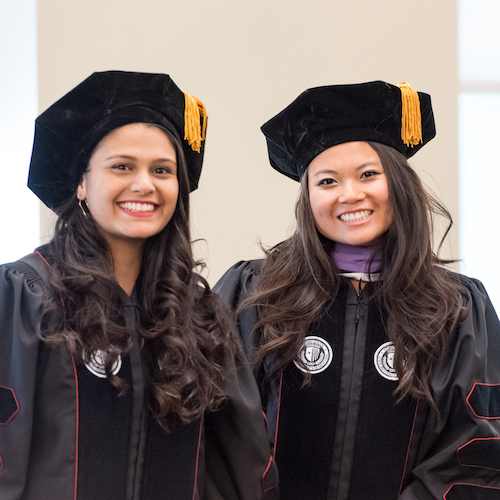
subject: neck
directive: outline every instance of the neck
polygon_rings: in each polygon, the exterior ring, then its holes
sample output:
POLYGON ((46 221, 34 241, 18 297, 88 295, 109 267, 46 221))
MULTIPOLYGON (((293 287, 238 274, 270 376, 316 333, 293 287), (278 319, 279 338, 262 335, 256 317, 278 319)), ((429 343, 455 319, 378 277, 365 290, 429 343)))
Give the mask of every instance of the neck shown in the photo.
POLYGON ((350 280, 357 293, 358 295, 364 288, 367 283, 364 281, 352 279, 350 280))
POLYGON ((114 271, 116 279, 121 288, 129 295, 131 295, 141 268, 142 256, 142 242, 140 245, 122 244, 115 242, 112 244, 108 243, 110 247, 114 265, 114 271))

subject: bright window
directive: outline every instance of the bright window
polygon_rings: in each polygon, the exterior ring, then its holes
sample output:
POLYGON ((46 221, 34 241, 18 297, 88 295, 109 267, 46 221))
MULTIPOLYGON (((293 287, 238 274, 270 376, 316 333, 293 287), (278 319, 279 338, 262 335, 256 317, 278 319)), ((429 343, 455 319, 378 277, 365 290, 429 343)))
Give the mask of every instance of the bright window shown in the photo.
POLYGON ((500 15, 500 2, 496 0, 458 0, 459 70, 461 91, 459 98, 460 220, 460 256, 462 260, 462 272, 483 281, 496 308, 500 312, 500 221, 496 214, 500 197, 500 183, 496 182, 500 174, 500 31, 497 26, 500 15))
POLYGON ((0 254, 0 263, 15 260, 34 249, 39 243, 39 201, 26 186, 33 137, 34 121, 37 114, 37 49, 36 26, 36 0, 17 0, 13 2, 0 2, 0 63, 2 68, 0 82, 0 230, 1 237, 0 254))

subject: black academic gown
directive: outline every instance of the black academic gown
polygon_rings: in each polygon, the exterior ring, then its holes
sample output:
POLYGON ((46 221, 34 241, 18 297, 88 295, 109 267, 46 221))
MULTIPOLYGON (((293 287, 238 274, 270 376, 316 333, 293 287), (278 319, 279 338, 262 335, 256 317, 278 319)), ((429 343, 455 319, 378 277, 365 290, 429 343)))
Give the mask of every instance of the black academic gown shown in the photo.
MULTIPOLYGON (((137 338, 129 353, 120 360, 116 373, 130 386, 125 396, 120 397, 106 378, 99 377, 99 363, 88 363, 94 371, 77 363, 64 345, 51 346, 41 341, 35 333, 42 304, 51 297, 42 277, 46 272, 41 257, 34 254, 25 261, 0 266, 0 500, 234 500, 239 499, 260 500, 266 489, 270 499, 276 483, 276 473, 271 462, 258 392, 250 370, 245 363, 234 368, 223 386, 228 399, 222 410, 208 414, 200 421, 185 426, 172 420, 170 433, 165 433, 152 416, 148 405, 151 356, 137 338)), ((124 293, 122 299, 125 320, 130 328, 137 320, 138 306, 134 296, 129 297, 124 293)))
MULTIPOLYGON (((500 500, 500 324, 482 284, 476 280, 460 276, 464 287, 468 316, 458 328, 442 361, 431 378, 431 388, 439 413, 432 410, 424 402, 407 399, 399 403, 394 392, 398 383, 392 360, 394 350, 385 333, 385 318, 376 301, 370 299, 370 283, 359 296, 346 278, 335 300, 328 304, 308 333, 300 354, 303 364, 293 363, 284 370, 277 393, 267 406, 269 432, 280 476, 280 499, 288 500, 500 500), (312 385, 302 388, 304 364, 312 373, 312 385)), ((235 308, 258 283, 261 261, 236 263, 221 279, 214 289, 235 308)), ((252 332, 256 317, 256 309, 247 309, 240 315, 240 330, 247 352, 252 353, 252 332)))

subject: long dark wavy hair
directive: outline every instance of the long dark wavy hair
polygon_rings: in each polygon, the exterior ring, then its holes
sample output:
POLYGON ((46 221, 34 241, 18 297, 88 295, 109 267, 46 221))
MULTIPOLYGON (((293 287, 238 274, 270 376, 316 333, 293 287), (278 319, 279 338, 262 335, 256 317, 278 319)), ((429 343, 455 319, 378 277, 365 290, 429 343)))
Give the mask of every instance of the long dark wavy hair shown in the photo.
MULTIPOLYGON (((374 283, 375 294, 387 316, 387 337, 395 344, 395 368, 399 378, 398 394, 401 399, 407 396, 426 400, 434 406, 429 384, 430 376, 447 347, 455 327, 465 319, 464 297, 462 287, 457 277, 443 266, 451 262, 442 260, 432 251, 435 217, 443 217, 450 222, 441 243, 451 227, 451 215, 436 199, 425 190, 417 173, 410 167, 406 158, 393 148, 377 143, 368 142, 380 158, 386 175, 393 221, 381 241, 382 264, 381 281, 374 283)), ((292 237, 266 251, 266 257, 258 287, 242 307, 257 306, 259 312, 256 327, 256 368, 263 395, 268 394, 275 386, 283 369, 297 357, 307 330, 320 314, 326 303, 335 298, 340 286, 339 270, 325 248, 330 244, 317 231, 309 200, 308 178, 307 171, 302 177, 300 194, 296 206, 297 229, 292 237)), ((305 384, 310 383, 311 375, 305 373, 305 384)))
MULTIPOLYGON (((194 271, 198 264, 193 261, 189 224, 189 185, 186 162, 179 141, 165 128, 158 126, 169 138, 176 150, 179 193, 176 208, 171 220, 161 232, 147 240, 143 250, 141 271, 136 286, 140 315, 137 341, 143 344, 150 356, 152 369, 151 402, 152 411, 159 422, 166 428, 168 418, 175 417, 186 423, 198 419, 204 412, 217 409, 224 399, 221 382, 237 356, 233 334, 234 328, 230 313, 217 296, 211 292, 205 279, 194 271)), ((98 350, 106 352, 106 376, 121 394, 127 390, 125 382, 111 371, 116 360, 131 348, 137 328, 133 332, 125 325, 120 296, 123 292, 115 279, 112 254, 89 213, 86 218, 80 209, 76 195, 59 210, 54 236, 49 245, 51 264, 50 286, 56 299, 46 303, 40 322, 40 335, 48 342, 66 342, 78 362, 85 361, 86 357, 98 350)))

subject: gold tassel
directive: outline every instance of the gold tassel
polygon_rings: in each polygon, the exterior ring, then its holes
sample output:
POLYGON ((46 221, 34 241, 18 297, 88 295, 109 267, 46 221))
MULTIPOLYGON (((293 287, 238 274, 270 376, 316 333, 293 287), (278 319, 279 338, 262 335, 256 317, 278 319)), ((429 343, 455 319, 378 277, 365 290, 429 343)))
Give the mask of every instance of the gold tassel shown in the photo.
POLYGON ((197 151, 199 153, 201 149, 201 145, 206 136, 207 116, 205 107, 203 103, 195 97, 184 92, 185 100, 185 106, 184 119, 185 123, 184 127, 185 131, 184 139, 187 140, 193 151, 197 151), (202 126, 200 123, 200 118, 202 121, 202 126))
POLYGON ((422 129, 420 103, 418 94, 407 82, 402 82, 397 85, 401 89, 402 107, 402 119, 401 138, 406 145, 413 147, 422 142, 422 129))

